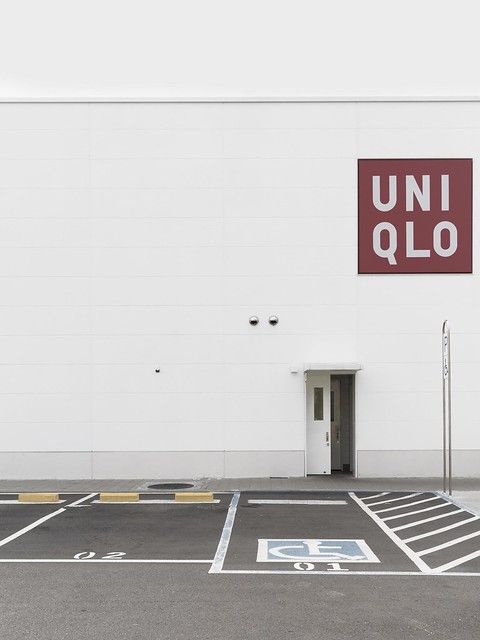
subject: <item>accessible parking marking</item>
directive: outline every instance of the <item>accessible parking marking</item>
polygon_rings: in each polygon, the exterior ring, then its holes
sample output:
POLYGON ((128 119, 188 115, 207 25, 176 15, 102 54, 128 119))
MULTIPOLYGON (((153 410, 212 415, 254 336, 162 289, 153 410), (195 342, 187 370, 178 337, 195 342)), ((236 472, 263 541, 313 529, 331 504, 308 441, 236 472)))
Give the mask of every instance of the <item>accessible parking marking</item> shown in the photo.
POLYGON ((465 564, 470 571, 463 571, 460 575, 479 575, 480 563, 472 561, 480 560, 480 517, 465 509, 456 505, 454 501, 440 494, 409 494, 376 502, 371 502, 372 496, 360 496, 351 492, 351 496, 391 539, 396 542, 424 573, 438 575, 465 564), (435 514, 428 517, 417 518, 419 513, 431 512, 435 514), (393 507, 383 508, 383 504, 402 502, 393 507), (425 508, 417 509, 416 506, 423 503, 433 503, 425 508), (446 518, 452 518, 454 522, 442 525, 446 518), (390 515, 393 510, 402 512, 390 515), (436 523, 442 520, 441 527, 436 523), (401 532, 406 532, 405 538, 401 532))

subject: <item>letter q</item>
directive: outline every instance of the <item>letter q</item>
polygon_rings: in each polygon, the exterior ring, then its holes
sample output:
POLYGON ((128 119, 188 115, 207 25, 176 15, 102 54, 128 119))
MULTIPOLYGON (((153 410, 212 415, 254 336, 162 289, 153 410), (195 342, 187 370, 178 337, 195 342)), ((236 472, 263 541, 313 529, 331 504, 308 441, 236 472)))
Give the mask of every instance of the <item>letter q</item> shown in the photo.
POLYGON ((376 225, 373 231, 373 250, 378 257, 387 259, 390 265, 396 265, 395 253, 397 249, 397 231, 394 225, 388 222, 383 222, 376 225), (381 236, 382 232, 386 232, 388 237, 388 246, 384 249, 381 244, 381 236))

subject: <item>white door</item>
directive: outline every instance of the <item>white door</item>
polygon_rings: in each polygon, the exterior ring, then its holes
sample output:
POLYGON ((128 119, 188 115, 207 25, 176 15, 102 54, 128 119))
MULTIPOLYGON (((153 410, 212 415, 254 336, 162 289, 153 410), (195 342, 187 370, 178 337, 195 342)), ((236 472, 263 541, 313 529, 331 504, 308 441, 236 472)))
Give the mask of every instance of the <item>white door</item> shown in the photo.
POLYGON ((307 373, 306 389, 307 409, 306 414, 307 430, 306 437, 307 443, 306 460, 307 474, 331 474, 330 433, 330 373, 307 373))
POLYGON ((330 417, 331 425, 331 466, 333 470, 342 470, 341 453, 341 437, 340 394, 340 382, 337 378, 331 381, 330 406, 331 413, 330 417))

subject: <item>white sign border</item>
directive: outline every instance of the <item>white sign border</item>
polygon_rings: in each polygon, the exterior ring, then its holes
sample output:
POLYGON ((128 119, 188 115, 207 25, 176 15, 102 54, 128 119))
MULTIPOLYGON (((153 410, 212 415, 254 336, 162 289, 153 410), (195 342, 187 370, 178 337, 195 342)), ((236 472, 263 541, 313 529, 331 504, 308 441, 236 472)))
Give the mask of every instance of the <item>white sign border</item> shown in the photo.
POLYGON ((291 563, 298 562, 329 563, 333 562, 330 558, 320 559, 311 557, 307 559, 299 558, 294 558, 290 559, 284 558, 269 558, 268 547, 268 542, 288 543, 309 540, 328 542, 338 541, 339 542, 353 542, 357 544, 366 559, 358 560, 341 560, 340 563, 382 563, 379 559, 368 545, 364 539, 342 539, 338 538, 330 539, 312 539, 306 538, 286 539, 282 538, 278 539, 264 539, 258 539, 257 555, 256 562, 276 562, 291 563))

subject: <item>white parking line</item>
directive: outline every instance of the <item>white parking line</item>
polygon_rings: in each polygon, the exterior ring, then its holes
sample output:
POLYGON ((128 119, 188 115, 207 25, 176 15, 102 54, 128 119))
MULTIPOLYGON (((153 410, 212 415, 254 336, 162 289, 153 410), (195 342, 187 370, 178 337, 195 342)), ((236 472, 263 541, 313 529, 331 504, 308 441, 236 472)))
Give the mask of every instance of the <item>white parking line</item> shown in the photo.
POLYGON ((421 513, 427 512, 441 508, 444 508, 448 506, 451 506, 450 503, 444 503, 430 507, 400 514, 392 516, 388 516, 387 518, 383 518, 383 521, 388 521, 401 518, 407 517, 421 513))
POLYGON ((435 571, 442 572, 446 571, 451 568, 458 566, 478 557, 480 557, 480 550, 476 551, 447 563, 436 568, 435 571))
POLYGON ((271 505, 344 505, 349 504, 344 500, 278 500, 263 500, 249 499, 248 503, 252 504, 271 505))
POLYGON ((369 507, 375 506, 398 501, 407 499, 421 495, 418 493, 413 493, 405 496, 393 498, 388 499, 373 503, 368 503, 369 507))
POLYGON ((0 563, 64 563, 85 564, 96 563, 119 564, 130 564, 134 563, 145 564, 211 564, 213 560, 193 559, 128 559, 124 558, 120 559, 39 559, 28 559, 23 558, 19 559, 4 559, 0 559, 0 563))
POLYGON ((414 541, 428 537, 439 534, 458 527, 463 526, 463 525, 480 519, 480 516, 475 516, 453 524, 431 531, 421 534, 413 536, 404 540, 405 543, 409 543, 414 541))
POLYGON ((433 553, 439 550, 450 547, 463 542, 470 539, 480 536, 480 531, 476 531, 476 532, 462 536, 460 537, 436 546, 417 552, 419 556, 422 556, 433 553))
POLYGON ((392 531, 396 532, 404 529, 413 527, 429 522, 451 516, 459 513, 463 513, 463 509, 459 509, 454 511, 427 518, 393 528, 392 531))
POLYGON ((431 571, 430 567, 411 549, 387 526, 381 518, 380 518, 352 492, 348 492, 350 496, 360 507, 384 532, 412 561, 422 572, 427 573, 431 571))
POLYGON ((382 492, 380 493, 379 493, 361 498, 359 499, 364 500, 368 500, 383 496, 390 494, 392 492, 382 492))
POLYGON ((135 505, 140 504, 144 505, 146 504, 150 505, 155 504, 186 505, 197 504, 195 505, 204 504, 216 504, 221 503, 219 499, 212 500, 203 502, 199 501, 177 501, 170 499, 155 499, 149 500, 141 499, 136 501, 115 501, 111 502, 99 500, 92 501, 93 504, 112 505, 135 505))
POLYGON ((240 492, 235 492, 232 497, 232 498, 219 542, 214 559, 210 568, 209 573, 220 573, 222 570, 225 558, 228 548, 235 519, 238 504, 240 497, 240 492))
POLYGON ((333 570, 319 571, 321 570, 308 570, 304 571, 294 570, 229 570, 221 570, 221 574, 241 574, 286 575, 303 575, 307 576, 318 575, 326 576, 328 575, 353 577, 354 576, 415 576, 432 578, 449 577, 480 577, 480 572, 460 572, 442 573, 437 570, 433 570, 429 572, 411 571, 368 571, 358 570, 345 572, 333 570))
POLYGON ((95 492, 82 498, 45 516, 35 521, 29 525, 1 540, 0 541, 0 547, 5 545, 16 539, 47 521, 52 518, 66 511, 66 508, 70 506, 74 506, 97 495, 95 492))
POLYGON ((34 505, 55 504, 59 504, 67 502, 64 500, 58 500, 54 502, 50 501, 38 501, 30 502, 15 500, 0 500, 0 505, 34 505))
POLYGON ((73 507, 78 505, 96 496, 98 492, 94 492, 75 501, 65 506, 69 507, 73 507))
MULTIPOLYGON (((402 505, 398 505, 379 510, 375 510, 375 513, 379 514, 396 510, 404 509, 408 507, 415 506, 423 503, 442 499, 437 496, 424 499, 402 505)), ((375 505, 369 504, 368 506, 371 507, 375 505)))

